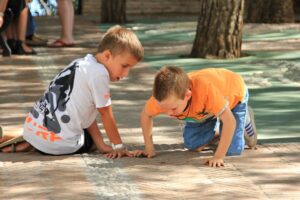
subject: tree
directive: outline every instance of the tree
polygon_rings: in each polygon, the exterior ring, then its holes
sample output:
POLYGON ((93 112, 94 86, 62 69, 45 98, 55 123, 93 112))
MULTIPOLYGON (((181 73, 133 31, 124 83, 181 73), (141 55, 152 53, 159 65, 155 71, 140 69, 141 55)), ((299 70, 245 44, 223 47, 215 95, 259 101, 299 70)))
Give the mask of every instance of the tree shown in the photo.
POLYGON ((104 23, 124 23, 127 21, 126 16, 126 0, 102 0, 101 11, 101 22, 104 23))
POLYGON ((235 58, 241 56, 242 34, 243 20, 244 0, 203 0, 200 11, 198 22, 196 35, 191 53, 191 57, 200 57, 204 58, 208 57, 225 58, 235 58))
POLYGON ((246 22, 255 23, 291 23, 295 22, 295 16, 293 4, 293 0, 246 0, 245 10, 245 20, 246 22))

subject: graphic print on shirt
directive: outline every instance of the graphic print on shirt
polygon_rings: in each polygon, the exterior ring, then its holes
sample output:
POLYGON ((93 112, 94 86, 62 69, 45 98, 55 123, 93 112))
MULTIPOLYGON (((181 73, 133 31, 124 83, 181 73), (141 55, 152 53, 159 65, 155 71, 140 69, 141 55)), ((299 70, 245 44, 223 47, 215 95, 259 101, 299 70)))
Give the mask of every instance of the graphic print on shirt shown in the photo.
POLYGON ((73 89, 75 76, 76 68, 79 68, 78 63, 75 62, 67 68, 60 72, 50 84, 48 90, 45 92, 43 97, 37 102, 35 104, 31 111, 30 111, 34 118, 38 118, 41 114, 44 117, 43 122, 43 126, 47 128, 49 132, 50 131, 56 134, 60 133, 61 129, 56 113, 57 110, 63 113, 60 118, 60 122, 67 123, 71 120, 70 116, 63 112, 66 110, 66 105, 70 98, 73 89))

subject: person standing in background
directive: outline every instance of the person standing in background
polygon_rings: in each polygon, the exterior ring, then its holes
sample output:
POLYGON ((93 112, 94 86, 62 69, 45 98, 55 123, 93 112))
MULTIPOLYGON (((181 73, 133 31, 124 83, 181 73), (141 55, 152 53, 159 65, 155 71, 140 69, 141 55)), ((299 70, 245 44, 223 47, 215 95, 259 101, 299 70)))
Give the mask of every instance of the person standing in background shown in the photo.
POLYGON ((73 29, 74 23, 74 9, 72 0, 58 0, 58 12, 61 25, 61 33, 60 38, 56 40, 52 43, 48 44, 48 47, 54 48, 69 47, 75 46, 74 45, 73 29))

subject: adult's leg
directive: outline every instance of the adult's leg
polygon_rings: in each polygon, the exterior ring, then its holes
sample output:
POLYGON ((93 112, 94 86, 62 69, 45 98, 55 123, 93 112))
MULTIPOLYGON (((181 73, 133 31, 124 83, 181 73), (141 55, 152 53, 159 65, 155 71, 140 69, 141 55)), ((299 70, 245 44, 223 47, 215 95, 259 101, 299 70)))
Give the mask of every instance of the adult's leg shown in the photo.
MULTIPOLYGON (((27 6, 21 11, 19 18, 18 19, 17 32, 17 36, 18 44, 15 45, 19 45, 15 47, 18 48, 20 48, 20 45, 25 54, 28 53, 32 53, 34 52, 32 48, 27 45, 26 45, 25 41, 26 37, 27 24, 28 18, 28 12, 29 10, 27 6)), ((22 54, 21 51, 16 50, 17 52, 17 54, 22 54)))
POLYGON ((73 34, 74 18, 74 10, 72 0, 58 0, 58 7, 59 17, 61 25, 61 38, 60 38, 64 43, 69 44, 73 44, 74 42, 73 34))

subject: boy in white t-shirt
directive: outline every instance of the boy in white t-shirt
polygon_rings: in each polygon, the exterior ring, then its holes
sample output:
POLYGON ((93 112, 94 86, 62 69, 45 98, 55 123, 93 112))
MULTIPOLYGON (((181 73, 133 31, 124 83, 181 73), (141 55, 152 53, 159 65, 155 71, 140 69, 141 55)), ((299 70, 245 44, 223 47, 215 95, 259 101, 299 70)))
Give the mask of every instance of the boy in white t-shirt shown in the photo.
MULTIPOLYGON (((113 158, 130 155, 123 144, 117 128, 115 119, 112 112, 109 85, 109 81, 118 81, 127 76, 131 68, 139 62, 143 57, 144 53, 142 45, 136 35, 131 31, 119 26, 114 26, 105 34, 98 48, 98 51, 95 56, 89 54, 82 58, 75 60, 66 68, 59 73, 51 82, 48 88, 43 95, 34 105, 32 109, 26 117, 23 134, 24 142, 22 142, 2 148, 2 152, 15 152, 26 151, 32 147, 40 152, 44 154, 57 155, 62 155, 88 152, 94 143, 98 150, 105 153, 109 152, 108 157, 113 158), (107 135, 112 145, 105 144, 102 137, 96 121, 96 116, 99 111, 103 125, 107 135)), ((12 138, 8 136, 0 137, 0 143, 12 138)))

